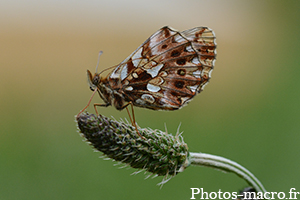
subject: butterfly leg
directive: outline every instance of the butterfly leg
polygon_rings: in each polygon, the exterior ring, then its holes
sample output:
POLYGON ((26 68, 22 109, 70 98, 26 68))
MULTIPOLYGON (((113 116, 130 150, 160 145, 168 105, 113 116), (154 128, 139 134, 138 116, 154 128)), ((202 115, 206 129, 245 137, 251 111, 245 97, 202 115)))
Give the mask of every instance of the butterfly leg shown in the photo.
POLYGON ((94 106, 95 111, 98 117, 99 114, 97 110, 97 107, 95 106, 107 107, 111 104, 105 104, 95 103, 94 106))
POLYGON ((135 127, 136 131, 141 138, 145 140, 147 139, 141 135, 138 130, 137 127, 135 119, 134 111, 132 102, 130 102, 125 105, 123 106, 126 107, 127 112, 129 116, 131 122, 134 127, 135 127), (130 113, 130 112, 128 108, 129 103, 131 105, 132 119, 130 113))
POLYGON ((126 107, 127 112, 130 119, 131 124, 134 125, 134 123, 130 114, 128 107, 126 107))
MULTIPOLYGON (((97 91, 97 89, 95 89, 89 101, 88 100, 88 104, 77 114, 76 118, 78 118, 80 114, 84 112, 90 104, 93 97, 97 91)), ((99 116, 96 106, 101 106, 106 107, 110 105, 111 104, 106 103, 108 104, 99 104, 95 103, 94 106, 95 111, 98 117, 98 114, 99 116)))
POLYGON ((95 89, 89 101, 88 100, 88 104, 77 114, 76 118, 78 118, 81 113, 83 113, 90 104, 93 97, 97 91, 97 89, 95 89))

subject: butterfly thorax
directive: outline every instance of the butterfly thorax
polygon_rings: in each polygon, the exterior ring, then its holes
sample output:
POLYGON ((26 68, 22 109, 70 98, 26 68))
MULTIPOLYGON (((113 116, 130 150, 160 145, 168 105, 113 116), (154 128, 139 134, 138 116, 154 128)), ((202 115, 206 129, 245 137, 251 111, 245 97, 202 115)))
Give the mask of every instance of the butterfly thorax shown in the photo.
POLYGON ((95 74, 92 76, 89 70, 88 72, 88 79, 90 86, 90 88, 93 92, 96 88, 97 90, 99 95, 104 102, 106 106, 113 105, 119 110, 122 110, 127 103, 125 101, 123 95, 118 92, 118 91, 111 89, 111 87, 107 78, 108 77, 103 77, 99 74, 95 74))

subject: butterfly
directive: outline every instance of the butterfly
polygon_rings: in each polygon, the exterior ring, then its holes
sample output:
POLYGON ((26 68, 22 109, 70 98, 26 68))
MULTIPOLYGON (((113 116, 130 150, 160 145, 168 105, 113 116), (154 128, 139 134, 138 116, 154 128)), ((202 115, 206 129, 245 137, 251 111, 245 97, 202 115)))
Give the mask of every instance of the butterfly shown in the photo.
POLYGON ((102 72, 93 74, 87 69, 88 80, 91 90, 94 92, 88 104, 78 115, 84 111, 89 105, 93 96, 97 91, 104 103, 102 104, 93 104, 97 113, 96 106, 108 106, 112 105, 119 110, 126 108, 129 115, 130 116, 127 106, 131 104, 133 119, 129 118, 136 128, 134 114, 132 106, 136 106, 156 110, 176 110, 187 104, 194 96, 202 91, 209 80, 216 60, 216 38, 213 30, 207 27, 198 27, 180 32, 169 27, 165 26, 160 29, 152 35, 138 48, 122 62, 118 65, 106 76, 101 76, 102 72))

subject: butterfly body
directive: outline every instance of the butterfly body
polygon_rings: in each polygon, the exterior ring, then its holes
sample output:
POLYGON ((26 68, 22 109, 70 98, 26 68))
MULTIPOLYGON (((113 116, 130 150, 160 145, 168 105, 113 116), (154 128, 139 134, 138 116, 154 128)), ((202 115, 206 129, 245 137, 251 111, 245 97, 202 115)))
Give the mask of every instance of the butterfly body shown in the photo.
POLYGON ((187 104, 195 95, 202 91, 204 87, 209 81, 214 65, 216 54, 216 47, 215 36, 212 30, 206 27, 199 27, 180 32, 168 27, 163 27, 151 36, 138 48, 129 56, 109 73, 106 77, 102 77, 100 73, 92 75, 88 70, 88 79, 92 90, 97 89, 106 106, 113 105, 120 111, 130 103, 135 106, 156 110, 176 110, 187 104))

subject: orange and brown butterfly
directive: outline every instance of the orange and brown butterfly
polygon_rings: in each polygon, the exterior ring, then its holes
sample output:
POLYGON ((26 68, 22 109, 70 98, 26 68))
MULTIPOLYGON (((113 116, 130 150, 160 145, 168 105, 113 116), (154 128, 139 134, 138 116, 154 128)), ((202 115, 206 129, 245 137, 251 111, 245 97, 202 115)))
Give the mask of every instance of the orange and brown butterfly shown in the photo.
MULTIPOLYGON (((90 88, 94 91, 93 95, 97 92, 103 100, 105 104, 96 104, 93 106, 108 106, 113 105, 119 110, 126 108, 129 114, 127 106, 130 105, 156 110, 175 110, 181 108, 191 100, 194 96, 202 91, 209 80, 213 69, 216 57, 216 38, 213 30, 207 27, 198 27, 180 32, 166 26, 157 31, 151 36, 129 56, 112 70, 106 77, 101 76, 101 73, 92 74, 89 70, 87 71, 90 88)), ((130 120, 136 128, 134 115, 132 107, 133 120, 130 116, 130 120)), ((90 104, 91 99, 88 104, 79 114, 81 114, 90 104)))

